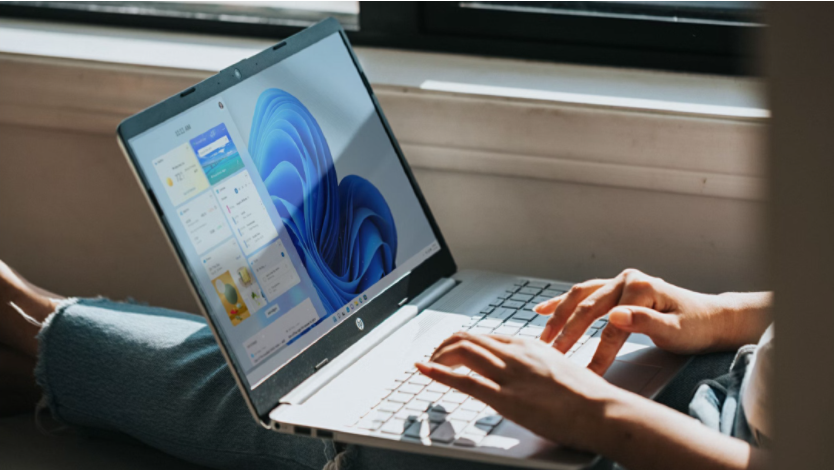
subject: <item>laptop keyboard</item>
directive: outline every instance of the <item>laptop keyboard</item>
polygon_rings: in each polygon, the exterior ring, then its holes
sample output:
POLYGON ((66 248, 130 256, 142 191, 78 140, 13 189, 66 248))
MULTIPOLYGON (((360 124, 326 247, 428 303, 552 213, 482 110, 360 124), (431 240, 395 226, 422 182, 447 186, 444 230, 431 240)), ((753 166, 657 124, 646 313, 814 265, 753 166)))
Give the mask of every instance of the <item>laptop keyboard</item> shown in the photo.
MULTIPOLYGON (((379 401, 353 426, 373 433, 394 438, 428 439, 433 443, 454 445, 464 447, 477 447, 504 419, 482 402, 422 375, 412 366, 381 391, 379 401)), ((539 338, 549 317, 537 314, 532 310, 535 305, 566 292, 545 282, 524 280, 518 280, 501 295, 491 301, 478 315, 472 317, 462 329, 477 334, 492 334, 533 338, 539 338)), ((606 323, 606 318, 596 321, 566 355, 570 357, 580 346, 599 333, 606 323)), ((476 372, 458 367, 457 372, 478 376, 476 372)), ((424 361, 430 359, 436 347, 423 356, 424 361)))

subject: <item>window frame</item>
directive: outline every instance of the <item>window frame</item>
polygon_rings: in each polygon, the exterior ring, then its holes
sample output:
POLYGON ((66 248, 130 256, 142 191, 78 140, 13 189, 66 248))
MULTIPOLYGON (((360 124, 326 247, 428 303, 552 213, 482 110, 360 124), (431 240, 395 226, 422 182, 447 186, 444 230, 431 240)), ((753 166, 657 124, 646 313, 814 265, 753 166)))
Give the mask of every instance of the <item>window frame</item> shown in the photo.
MULTIPOLYGON (((678 22, 605 16, 524 12, 466 8, 455 2, 361 2, 357 24, 344 24, 351 44, 364 46, 605 66, 652 69, 666 71, 737 76, 754 76, 759 74, 758 45, 764 27, 736 22, 678 22)), ((45 7, 38 3, 29 4, 0 2, 0 16, 8 17, 209 34, 280 39, 301 31, 310 20, 311 14, 304 14, 302 19, 288 17, 284 23, 249 23, 158 15, 142 15, 45 7)))

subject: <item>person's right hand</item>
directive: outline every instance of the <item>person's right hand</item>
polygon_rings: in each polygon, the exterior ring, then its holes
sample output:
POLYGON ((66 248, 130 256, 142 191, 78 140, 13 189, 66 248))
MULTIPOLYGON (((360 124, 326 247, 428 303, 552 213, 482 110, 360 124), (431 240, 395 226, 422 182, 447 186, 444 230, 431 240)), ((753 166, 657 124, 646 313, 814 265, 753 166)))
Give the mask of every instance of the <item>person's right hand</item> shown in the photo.
POLYGON ((569 292, 537 305, 534 310, 538 313, 551 316, 540 338, 547 343, 554 341, 553 347, 564 353, 569 350, 593 322, 609 313, 609 323, 603 331, 597 350, 588 368, 601 375, 611 365, 630 333, 642 333, 648 335, 658 347, 671 352, 681 354, 703 353, 708 351, 737 348, 751 338, 757 339, 767 325, 767 318, 751 326, 738 321, 750 300, 743 296, 759 296, 755 302, 769 304, 769 294, 732 294, 712 295, 699 293, 678 287, 634 269, 627 269, 613 279, 597 279, 575 285, 569 292), (762 295, 768 296, 764 301, 762 295))

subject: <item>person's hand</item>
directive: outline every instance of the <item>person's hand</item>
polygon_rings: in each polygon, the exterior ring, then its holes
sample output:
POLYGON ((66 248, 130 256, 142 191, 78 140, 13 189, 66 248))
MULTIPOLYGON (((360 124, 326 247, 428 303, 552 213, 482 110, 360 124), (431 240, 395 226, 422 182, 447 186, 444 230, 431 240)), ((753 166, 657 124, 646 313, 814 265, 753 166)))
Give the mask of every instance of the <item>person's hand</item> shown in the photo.
POLYGON ((568 351, 594 321, 609 313, 609 323, 602 332, 597 350, 588 368, 601 375, 611 365, 630 333, 642 333, 648 335, 658 347, 674 353, 689 354, 736 348, 748 341, 757 339, 767 325, 767 315, 759 315, 751 322, 743 322, 744 313, 751 310, 764 310, 770 298, 762 299, 763 294, 733 294, 711 295, 699 293, 678 287, 634 269, 627 269, 613 279, 597 279, 575 285, 569 292, 537 305, 534 310, 539 314, 551 316, 540 338, 547 343, 553 342, 553 347, 562 352, 568 351))
POLYGON ((501 415, 549 440, 583 450, 597 450, 598 432, 603 423, 606 403, 623 392, 592 372, 571 362, 560 353, 539 340, 487 335, 475 335, 465 332, 460 332, 445 340, 435 352, 430 362, 416 364, 419 370, 428 377, 470 395, 494 408, 501 415), (466 375, 454 371, 455 366, 466 366, 481 376, 466 375))

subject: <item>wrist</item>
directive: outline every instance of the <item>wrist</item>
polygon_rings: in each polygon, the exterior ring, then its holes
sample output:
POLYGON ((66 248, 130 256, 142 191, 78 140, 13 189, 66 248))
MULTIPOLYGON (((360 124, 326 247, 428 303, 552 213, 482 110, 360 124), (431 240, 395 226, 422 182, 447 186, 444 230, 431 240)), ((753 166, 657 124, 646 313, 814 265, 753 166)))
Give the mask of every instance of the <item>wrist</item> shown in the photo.
POLYGON ((717 343, 713 349, 718 350, 736 349, 746 344, 756 343, 771 321, 770 316, 770 308, 772 301, 772 296, 770 292, 748 293, 728 292, 716 296, 720 305, 719 318, 715 325, 720 328, 716 333, 717 343))
POLYGON ((635 420, 639 420, 642 406, 641 401, 648 401, 643 398, 621 389, 616 389, 605 403, 601 425, 597 427, 595 437, 595 446, 592 450, 616 461, 622 460, 625 445, 633 438, 635 420))
POLYGON ((596 390, 593 398, 589 398, 592 413, 585 415, 584 419, 576 426, 574 435, 577 441, 568 445, 576 448, 593 452, 608 456, 612 456, 621 440, 621 431, 620 427, 626 420, 622 419, 634 410, 633 397, 642 398, 606 382, 606 386, 596 390))

